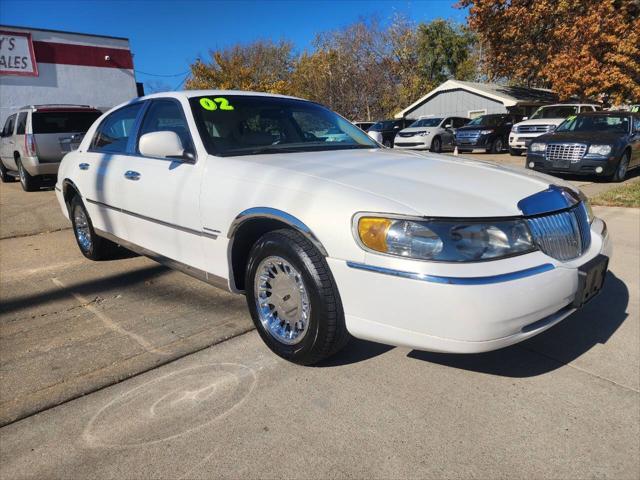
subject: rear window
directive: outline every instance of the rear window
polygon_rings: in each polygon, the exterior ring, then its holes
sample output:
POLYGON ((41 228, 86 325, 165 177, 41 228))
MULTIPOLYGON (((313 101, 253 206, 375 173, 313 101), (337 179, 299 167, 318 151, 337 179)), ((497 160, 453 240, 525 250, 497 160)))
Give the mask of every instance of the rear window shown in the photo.
POLYGON ((99 112, 90 111, 68 112, 61 111, 59 112, 34 112, 32 116, 33 134, 62 133, 85 133, 93 123, 102 114, 99 112))

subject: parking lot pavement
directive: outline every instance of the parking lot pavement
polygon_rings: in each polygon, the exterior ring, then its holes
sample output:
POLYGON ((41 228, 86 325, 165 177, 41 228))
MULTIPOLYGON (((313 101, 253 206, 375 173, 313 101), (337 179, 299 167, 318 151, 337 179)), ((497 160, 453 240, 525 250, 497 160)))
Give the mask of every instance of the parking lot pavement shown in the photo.
POLYGON ((33 234, 70 228, 70 224, 62 214, 52 189, 45 189, 35 192, 24 192, 18 182, 5 184, 0 182, 0 239, 33 234))
POLYGON ((127 258, 106 262, 90 262, 80 254, 70 230, 0 240, 0 292, 0 382, 2 389, 0 400, 0 425, 91 391, 249 330, 252 324, 247 314, 244 298, 229 294, 180 273, 169 270, 143 257, 127 258))
MULTIPOLYGON (((451 355, 420 352, 355 341, 334 359, 316 368, 299 367, 278 359, 268 351, 254 331, 12 424, 1 429, 0 470, 4 478, 40 478, 63 477, 90 478, 256 478, 339 477, 372 478, 639 478, 638 453, 640 449, 640 256, 640 210, 599 207, 595 212, 606 220, 616 248, 604 291, 582 310, 541 335, 519 345, 491 353, 472 355, 451 355)), ((187 295, 164 273, 156 277, 164 287, 141 288, 143 292, 164 291, 148 303, 163 302, 158 310, 173 309, 172 325, 183 311, 203 310, 198 290, 187 295)), ((117 315, 116 299, 98 307, 126 329, 137 328, 131 316, 117 315)), ((82 282, 81 268, 61 280, 70 284, 82 282)), ((84 355, 73 359, 79 368, 96 356, 84 355)), ((112 290, 99 289, 101 298, 110 299, 112 290)), ((146 265, 141 259, 129 259, 126 264, 146 265)), ((103 351, 94 343, 98 358, 103 351)), ((121 294, 129 296, 128 285, 121 294)))
MULTIPOLYGON (((620 184, 611 182, 606 179, 589 176, 584 177, 574 176, 567 176, 563 178, 581 189, 588 197, 592 197, 610 189, 619 186, 620 184)), ((458 156, 480 161, 487 161, 499 164, 525 169, 526 155, 516 156, 512 156, 507 153, 496 154, 480 153, 465 153, 458 156)), ((640 181, 640 169, 637 169, 629 173, 628 177, 623 184, 640 181)), ((450 152, 445 155, 452 155, 450 152)))

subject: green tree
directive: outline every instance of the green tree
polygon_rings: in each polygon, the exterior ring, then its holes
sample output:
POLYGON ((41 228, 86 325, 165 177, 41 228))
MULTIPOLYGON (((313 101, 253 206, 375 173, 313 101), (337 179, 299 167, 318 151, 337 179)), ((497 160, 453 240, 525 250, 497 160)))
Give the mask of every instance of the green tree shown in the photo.
POLYGON ((232 89, 258 91, 272 93, 288 93, 290 89, 290 79, 294 65, 293 47, 290 42, 282 41, 276 43, 266 40, 261 40, 246 45, 238 44, 225 49, 210 52, 210 61, 206 62, 200 59, 191 65, 191 75, 185 84, 185 89, 232 89))

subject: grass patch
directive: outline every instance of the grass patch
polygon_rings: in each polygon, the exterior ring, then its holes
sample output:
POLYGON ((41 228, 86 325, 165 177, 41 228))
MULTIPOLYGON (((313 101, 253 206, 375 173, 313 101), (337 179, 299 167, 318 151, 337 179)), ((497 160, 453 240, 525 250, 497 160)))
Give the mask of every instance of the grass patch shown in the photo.
POLYGON ((640 208, 640 181, 634 181, 625 185, 619 186, 607 191, 600 193, 591 199, 591 204, 594 205, 610 206, 631 207, 640 208))

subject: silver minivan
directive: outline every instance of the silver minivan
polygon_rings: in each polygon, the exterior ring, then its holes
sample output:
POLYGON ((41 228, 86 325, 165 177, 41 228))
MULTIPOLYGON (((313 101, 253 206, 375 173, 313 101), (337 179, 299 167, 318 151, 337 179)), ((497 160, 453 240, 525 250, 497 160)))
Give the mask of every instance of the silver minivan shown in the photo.
POLYGON ((0 141, 0 179, 6 183, 19 178, 23 189, 27 191, 36 190, 48 182, 54 184, 60 162, 65 154, 77 148, 87 130, 102 113, 94 108, 82 105, 32 105, 23 107, 8 117, 2 130, 0 141))

